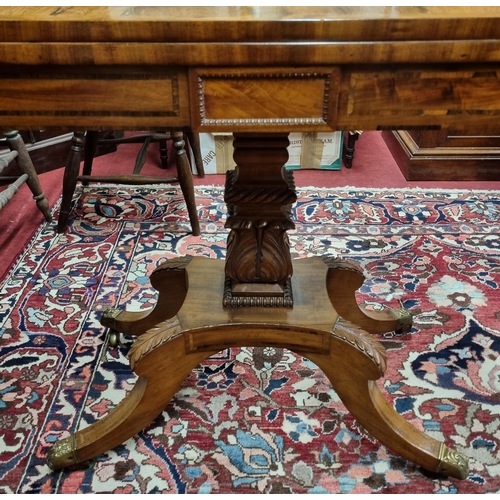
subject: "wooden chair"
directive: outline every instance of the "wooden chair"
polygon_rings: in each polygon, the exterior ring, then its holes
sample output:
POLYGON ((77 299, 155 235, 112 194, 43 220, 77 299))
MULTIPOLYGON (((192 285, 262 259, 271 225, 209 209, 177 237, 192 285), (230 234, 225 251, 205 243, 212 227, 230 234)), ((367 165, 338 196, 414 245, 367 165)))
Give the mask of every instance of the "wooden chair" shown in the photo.
POLYGON ((204 178, 204 172, 199 143, 199 136, 188 129, 182 130, 172 130, 165 132, 149 132, 127 137, 100 139, 98 131, 75 132, 67 164, 65 170, 63 184, 63 193, 58 223, 58 232, 62 232, 66 229, 72 199, 77 182, 80 181, 85 185, 91 182, 106 182, 133 185, 156 184, 179 182, 187 207, 193 234, 199 236, 200 230, 194 194, 191 166, 185 148, 186 136, 192 148, 198 175, 204 178), (97 146, 107 144, 123 144, 126 143, 143 143, 136 159, 133 174, 98 176, 92 175, 92 164, 97 146), (172 140, 176 153, 177 177, 146 176, 139 174, 146 160, 147 152, 151 143, 159 143, 160 156, 162 168, 166 168, 168 160, 167 153, 167 140, 172 140), (82 175, 78 175, 83 151, 84 163, 82 175))
POLYGON ((6 147, 10 149, 10 152, 0 157, 0 173, 6 169, 12 162, 16 161, 21 172, 21 176, 3 176, 1 179, 1 185, 12 182, 7 188, 0 192, 0 209, 6 206, 13 198, 23 184, 26 182, 32 192, 38 208, 44 216, 47 222, 51 222, 52 218, 49 205, 42 190, 37 173, 22 138, 17 130, 4 131, 5 139, 0 140, 0 149, 6 147))

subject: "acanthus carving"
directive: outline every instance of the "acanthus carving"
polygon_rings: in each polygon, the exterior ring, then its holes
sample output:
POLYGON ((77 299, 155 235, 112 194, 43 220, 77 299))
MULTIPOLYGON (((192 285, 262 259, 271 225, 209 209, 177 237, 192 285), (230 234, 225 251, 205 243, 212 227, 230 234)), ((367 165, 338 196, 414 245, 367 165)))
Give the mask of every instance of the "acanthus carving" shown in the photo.
POLYGON ((384 347, 372 336, 359 327, 350 322, 340 317, 339 318, 332 331, 333 336, 353 346, 361 352, 367 355, 378 367, 381 375, 385 372, 387 365, 387 356, 384 347))
POLYGON ((173 337, 182 332, 182 327, 177 316, 174 317, 159 324, 138 338, 131 347, 128 356, 132 370, 134 370, 138 362, 152 350, 168 341, 173 337))
POLYGON ((286 231, 295 227, 291 217, 291 205, 297 200, 292 172, 286 172, 283 166, 288 156, 286 149, 288 143, 287 134, 282 134, 268 139, 265 144, 255 143, 251 135, 237 134, 235 138, 235 152, 234 157, 238 164, 236 170, 227 172, 225 200, 228 208, 228 218, 225 226, 230 229, 227 245, 226 268, 226 277, 230 278, 236 283, 279 283, 281 287, 287 279, 291 278, 293 270, 290 254, 290 245, 286 231), (272 184, 264 188, 257 182, 251 182, 246 170, 254 171, 257 178, 270 170, 274 176, 272 184))
POLYGON ((289 249, 288 235, 283 228, 263 225, 258 225, 252 229, 247 228, 241 229, 233 228, 229 235, 227 245, 226 270, 226 276, 238 282, 267 283, 274 283, 286 280, 291 277, 293 271, 289 249))

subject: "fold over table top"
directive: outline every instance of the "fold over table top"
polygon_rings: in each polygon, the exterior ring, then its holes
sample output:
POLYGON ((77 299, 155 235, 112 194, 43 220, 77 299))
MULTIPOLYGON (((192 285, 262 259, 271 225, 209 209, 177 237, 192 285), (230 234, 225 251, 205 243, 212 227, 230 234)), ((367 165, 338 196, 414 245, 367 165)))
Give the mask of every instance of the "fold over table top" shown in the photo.
POLYGON ((317 64, 387 62, 488 62, 500 60, 500 7, 220 7, 0 7, 0 62, 30 64, 75 64, 92 62, 96 64, 124 64, 119 48, 116 54, 111 53, 120 44, 132 44, 131 49, 140 52, 144 63, 231 65, 272 63, 283 64, 291 62, 317 64), (172 55, 160 50, 161 54, 146 56, 141 49, 150 44, 153 50, 158 44, 167 45, 172 55), (293 57, 288 49, 291 44, 295 47, 293 57), (98 47, 108 44, 108 51, 98 47), (73 54, 66 49, 73 45, 73 54), (297 51, 297 45, 305 47, 297 51))

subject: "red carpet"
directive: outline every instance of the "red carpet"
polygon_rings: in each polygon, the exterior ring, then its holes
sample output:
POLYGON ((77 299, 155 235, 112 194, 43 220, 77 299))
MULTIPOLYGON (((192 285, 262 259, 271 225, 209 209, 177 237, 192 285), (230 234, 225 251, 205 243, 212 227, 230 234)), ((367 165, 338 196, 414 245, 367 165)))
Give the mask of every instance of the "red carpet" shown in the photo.
POLYGON ((500 493, 500 393, 498 361, 500 350, 498 275, 500 203, 495 192, 461 193, 438 190, 302 188, 292 214, 297 228, 289 233, 293 258, 317 255, 348 255, 364 268, 368 277, 357 297, 368 308, 403 305, 413 313, 413 328, 408 334, 377 335, 388 354, 388 368, 377 384, 395 410, 416 427, 469 457, 470 474, 462 481, 427 472, 388 450, 354 421, 323 374, 312 362, 286 349, 228 348, 195 367, 160 416, 140 433, 96 459, 92 469, 51 472, 46 464, 47 449, 57 440, 102 418, 136 383, 126 357, 133 339, 126 337, 118 348, 111 348, 98 317, 107 306, 140 310, 150 308, 156 300, 146 276, 166 258, 184 254, 222 259, 225 253, 224 205, 221 188, 198 187, 197 196, 203 235, 191 237, 182 196, 172 187, 111 188, 95 186, 78 197, 67 234, 55 236, 50 226, 40 229, 10 278, 1 288, 0 324, 2 328, 0 403, 0 493, 395 493, 500 493))
MULTIPOLYGON (((0 404, 0 493, 260 493, 500 493, 498 360, 499 356, 498 247, 499 202, 496 192, 478 193, 479 189, 500 190, 500 182, 406 183, 378 133, 365 133, 358 143, 353 170, 296 172, 297 186, 313 186, 294 209, 298 229, 290 234, 293 258, 332 253, 357 259, 370 277, 358 295, 365 306, 377 307, 378 299, 395 308, 401 299, 414 316, 414 329, 405 336, 386 335, 381 340, 389 355, 389 368, 379 384, 396 410, 414 425, 470 457, 470 476, 462 482, 427 473, 390 452, 353 421, 323 376, 310 362, 285 350, 230 349, 200 365, 190 376, 164 413, 138 436, 100 458, 92 470, 51 473, 44 462, 49 445, 57 439, 105 414, 135 382, 125 359, 130 340, 118 349, 109 349, 98 316, 104 305, 149 308, 155 299, 147 287, 149 273, 165 257, 189 254, 223 258, 225 250, 224 214, 210 205, 221 189, 199 188, 202 238, 190 237, 179 189, 154 188, 135 196, 130 188, 110 190, 95 187, 81 196, 67 234, 55 237, 55 225, 45 225, 26 187, 0 215, 2 234, 0 272, 7 276, 12 263, 27 248, 9 280, 1 282, 0 328, 2 334, 0 404), (424 188, 418 192, 401 189, 418 184, 424 188), (463 193, 449 192, 446 188, 464 189, 463 193)), ((95 173, 130 172, 135 152, 123 145, 116 154, 95 159, 95 173)), ((42 185, 51 205, 60 197, 63 169, 41 176, 42 185)), ((224 176, 207 176, 194 184, 223 186, 224 176)), ((145 173, 161 175, 153 151, 145 173)))

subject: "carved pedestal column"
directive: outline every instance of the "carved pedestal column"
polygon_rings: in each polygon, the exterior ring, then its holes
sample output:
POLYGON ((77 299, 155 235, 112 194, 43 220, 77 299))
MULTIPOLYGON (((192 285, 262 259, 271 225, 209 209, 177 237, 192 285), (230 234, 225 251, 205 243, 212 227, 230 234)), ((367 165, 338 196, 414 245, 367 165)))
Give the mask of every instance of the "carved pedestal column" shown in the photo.
POLYGON ((227 173, 225 198, 229 214, 226 227, 231 229, 228 239, 225 271, 226 275, 226 285, 223 304, 228 307, 241 306, 292 306, 292 300, 290 280, 293 271, 286 231, 295 227, 291 219, 291 204, 296 201, 295 187, 292 173, 285 170, 284 165, 288 159, 288 134, 269 134, 265 137, 249 134, 234 134, 234 159, 237 165, 236 169, 227 173))

